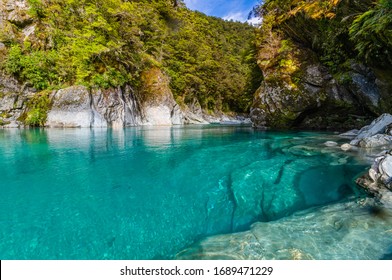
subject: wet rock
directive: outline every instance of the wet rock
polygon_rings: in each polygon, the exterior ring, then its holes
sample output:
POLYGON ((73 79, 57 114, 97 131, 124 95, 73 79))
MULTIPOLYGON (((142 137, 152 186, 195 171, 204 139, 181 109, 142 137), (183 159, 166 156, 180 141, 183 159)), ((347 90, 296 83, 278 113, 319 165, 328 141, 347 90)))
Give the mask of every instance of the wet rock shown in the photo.
POLYGON ((363 139, 359 142, 359 146, 365 148, 375 148, 388 146, 392 144, 392 136, 390 136, 383 134, 379 134, 369 137, 367 137, 363 139))
POLYGON ((333 141, 328 141, 323 144, 328 147, 333 147, 338 146, 338 143, 333 141))
POLYGON ((350 144, 346 143, 346 144, 341 145, 341 149, 344 151, 348 151, 352 149, 352 146, 350 144))
POLYGON ((359 134, 359 130, 358 129, 355 129, 348 131, 344 133, 339 134, 340 137, 347 138, 354 138, 359 134))
POLYGON ((350 144, 355 146, 357 145, 365 138, 371 137, 377 134, 384 133, 387 126, 391 124, 392 122, 392 115, 388 114, 383 114, 378 118, 371 123, 370 125, 365 127, 360 130, 358 135, 350 142, 350 144))
POLYGON ((392 156, 390 152, 382 156, 376 158, 373 163, 367 174, 364 175, 356 180, 357 184, 362 187, 368 192, 376 197, 385 204, 392 205, 391 195, 392 187, 392 156))

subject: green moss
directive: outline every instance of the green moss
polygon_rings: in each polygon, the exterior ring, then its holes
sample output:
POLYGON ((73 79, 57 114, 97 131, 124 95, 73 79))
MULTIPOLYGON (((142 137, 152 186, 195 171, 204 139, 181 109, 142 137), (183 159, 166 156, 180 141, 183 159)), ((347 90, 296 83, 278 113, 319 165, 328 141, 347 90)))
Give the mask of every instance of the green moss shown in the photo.
POLYGON ((21 121, 26 125, 36 127, 44 126, 47 118, 47 114, 51 107, 51 101, 49 97, 49 92, 45 91, 47 92, 42 92, 35 94, 33 98, 28 101, 26 110, 18 120, 21 121))
POLYGON ((339 84, 345 85, 349 85, 352 81, 352 79, 349 73, 345 72, 339 72, 334 75, 334 77, 339 84))

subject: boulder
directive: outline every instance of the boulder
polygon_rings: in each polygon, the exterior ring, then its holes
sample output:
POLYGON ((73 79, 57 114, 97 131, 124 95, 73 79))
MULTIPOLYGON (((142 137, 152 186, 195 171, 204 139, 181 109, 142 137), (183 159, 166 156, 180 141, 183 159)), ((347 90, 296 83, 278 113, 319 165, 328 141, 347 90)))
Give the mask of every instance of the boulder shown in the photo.
POLYGON ((392 136, 387 135, 383 134, 376 134, 376 135, 362 139, 359 143, 359 146, 365 148, 373 148, 386 147, 391 145, 392 143, 392 136))
POLYGON ((369 193, 377 197, 382 203, 388 207, 392 208, 392 197, 391 193, 392 189, 392 156, 391 152, 388 152, 383 155, 375 159, 371 167, 368 172, 356 180, 357 184, 363 188, 369 193))
POLYGON ((348 151, 352 149, 352 146, 350 144, 346 143, 342 145, 341 146, 341 150, 346 151, 348 151))
POLYGON ((350 143, 351 145, 356 146, 365 138, 368 138, 373 136, 377 134, 384 133, 388 125, 392 124, 392 115, 385 113, 375 120, 368 126, 365 127, 360 130, 358 134, 350 143))
POLYGON ((339 134, 340 137, 347 138, 354 138, 359 134, 359 130, 358 129, 355 129, 348 131, 344 133, 339 134))

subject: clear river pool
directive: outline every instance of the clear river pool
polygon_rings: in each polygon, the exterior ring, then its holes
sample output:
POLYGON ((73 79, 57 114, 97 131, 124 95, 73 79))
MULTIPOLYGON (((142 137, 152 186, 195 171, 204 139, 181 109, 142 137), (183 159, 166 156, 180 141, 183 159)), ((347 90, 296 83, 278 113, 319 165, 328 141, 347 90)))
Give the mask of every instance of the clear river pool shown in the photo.
MULTIPOLYGON (((276 223, 300 211, 357 199, 367 196, 354 184, 354 179, 369 168, 369 160, 351 152, 342 152, 339 147, 325 147, 324 142, 330 140, 345 143, 332 133, 256 131, 249 127, 209 126, 165 127, 139 127, 120 130, 102 129, 52 129, 0 130, 0 259, 174 259, 179 252, 208 237, 246 231, 256 222, 276 223)), ((392 243, 383 240, 379 252, 380 258, 388 253, 392 243)), ((337 255, 329 258, 341 258, 337 255)))

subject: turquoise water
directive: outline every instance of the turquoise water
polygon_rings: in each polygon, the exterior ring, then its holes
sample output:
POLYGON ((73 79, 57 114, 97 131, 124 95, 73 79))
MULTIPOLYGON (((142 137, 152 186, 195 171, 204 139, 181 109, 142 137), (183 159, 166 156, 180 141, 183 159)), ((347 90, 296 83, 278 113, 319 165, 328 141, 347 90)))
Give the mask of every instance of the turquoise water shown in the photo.
POLYGON ((254 131, 251 127, 193 126, 189 127, 129 128, 122 130, 77 129, 57 130, 0 130, 0 259, 171 259, 180 251, 203 238, 218 234, 247 230, 252 223, 274 221, 298 211, 319 205, 325 205, 351 197, 361 195, 353 182, 354 178, 366 169, 368 163, 335 147, 328 148, 322 144, 327 140, 339 141, 334 135, 308 132, 268 132, 254 131))

